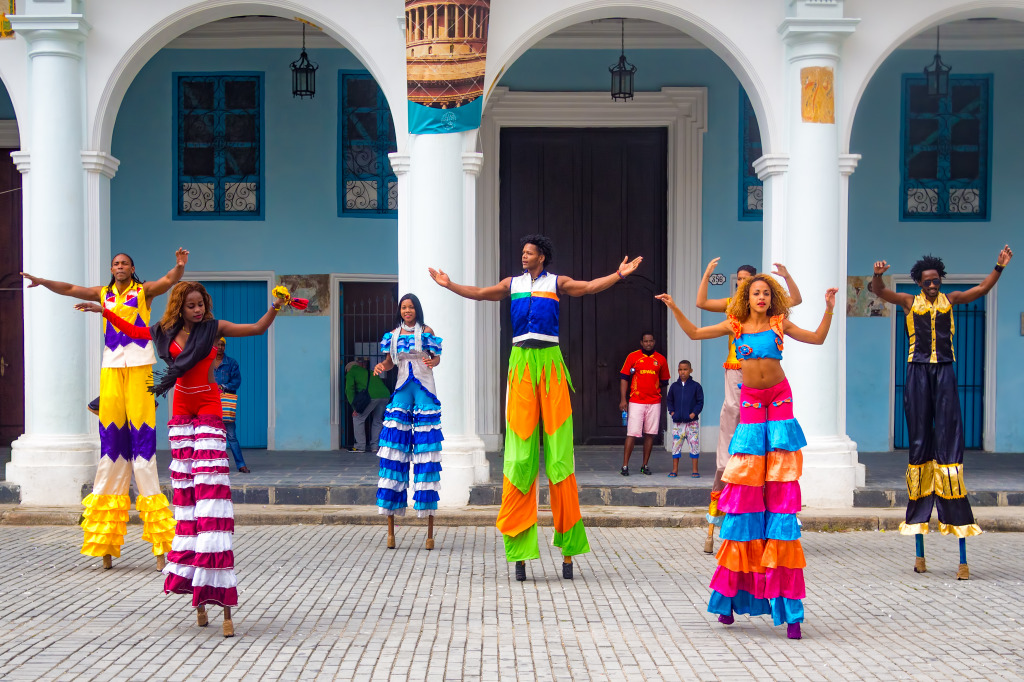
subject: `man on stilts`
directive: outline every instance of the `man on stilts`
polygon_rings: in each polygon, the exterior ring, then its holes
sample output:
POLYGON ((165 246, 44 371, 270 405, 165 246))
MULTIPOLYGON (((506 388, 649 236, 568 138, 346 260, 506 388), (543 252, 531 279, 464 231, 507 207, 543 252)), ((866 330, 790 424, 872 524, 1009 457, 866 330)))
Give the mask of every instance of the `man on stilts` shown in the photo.
POLYGON ((883 260, 874 263, 871 291, 886 302, 901 305, 905 311, 909 350, 904 399, 910 446, 906 477, 909 497, 905 521, 900 526, 900 534, 915 535, 916 547, 915 572, 925 573, 924 534, 928 532, 932 508, 937 507, 940 533, 958 536, 961 561, 956 576, 958 580, 969 580, 969 571, 966 556, 966 538, 982 533, 974 518, 963 477, 964 438, 961 411, 955 372, 953 306, 972 302, 989 292, 1012 257, 1010 246, 1005 246, 998 255, 994 269, 980 284, 965 291, 940 292, 941 281, 946 275, 943 260, 930 255, 924 256, 911 268, 911 277, 921 290, 916 296, 887 289, 882 276, 891 267, 883 260))
POLYGON ((543 437, 546 469, 555 529, 553 544, 561 549, 563 557, 562 573, 564 579, 573 579, 572 556, 591 551, 580 512, 574 465, 572 408, 569 393, 572 384, 559 347, 559 301, 562 294, 577 297, 604 291, 635 271, 642 261, 642 256, 630 261, 625 257, 616 272, 591 281, 578 281, 546 271, 552 260, 552 243, 546 236, 535 234, 521 238, 523 273, 486 288, 453 283, 442 270, 429 269, 430 276, 440 285, 469 300, 498 301, 510 296, 513 340, 508 372, 502 502, 496 525, 503 534, 507 561, 515 563, 516 580, 526 580, 525 561, 540 558, 537 531, 537 480, 539 473, 539 445, 543 437))

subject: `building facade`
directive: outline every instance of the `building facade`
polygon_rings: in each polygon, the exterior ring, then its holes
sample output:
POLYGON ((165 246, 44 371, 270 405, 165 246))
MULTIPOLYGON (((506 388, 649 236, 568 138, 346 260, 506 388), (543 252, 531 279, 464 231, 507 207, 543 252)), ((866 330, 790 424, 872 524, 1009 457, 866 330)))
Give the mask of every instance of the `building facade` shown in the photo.
MULTIPOLYGON (((646 256, 641 276, 586 303, 565 302, 564 342, 577 386, 578 437, 597 444, 613 434, 618 402, 604 399, 616 365, 649 325, 670 361, 691 360, 711 406, 720 401, 725 342, 692 343, 668 320, 651 295, 667 289, 694 317, 696 288, 707 261, 720 255, 726 276, 742 264, 786 263, 805 296, 793 319, 806 327, 817 323, 829 285, 848 293, 824 347, 786 346, 786 366, 810 443, 805 452, 805 502, 820 506, 848 506, 864 475, 856 453, 901 447, 901 320, 862 290, 874 259, 892 263, 895 286, 909 286, 909 267, 926 252, 945 258, 951 287, 975 284, 989 272, 1000 247, 1018 235, 1014 185, 1024 146, 1019 126, 1024 0, 907 0, 896 5, 864 0, 623 0, 303 1, 298 2, 18 0, 9 18, 13 35, 0 39, 0 146, 12 170, 0 207, 6 225, 4 270, 88 284, 105 282, 110 255, 126 250, 145 279, 162 275, 179 245, 192 251, 186 276, 216 286, 215 311, 231 319, 262 313, 263 294, 281 280, 312 295, 312 311, 281 318, 261 345, 239 346, 252 375, 250 446, 282 449, 335 449, 347 443, 343 366, 352 357, 371 354, 396 293, 416 292, 447 350, 436 381, 444 407, 445 454, 444 503, 465 504, 470 486, 487 478, 486 450, 500 449, 506 346, 501 305, 467 303, 432 284, 426 267, 442 267, 455 281, 488 285, 517 272, 519 234, 540 231, 556 237, 555 272, 581 278, 609 274, 625 254, 646 256), (483 100, 480 128, 441 134, 409 134, 409 101, 446 99, 455 107, 474 97, 483 100), (307 50, 319 67, 315 98, 292 98, 290 64, 299 54, 301 23, 308 21, 307 50), (637 70, 633 100, 611 101, 608 70, 624 49, 637 70), (953 68, 947 97, 922 97, 923 70, 938 51, 953 68), (451 72, 440 79, 430 65, 438 52, 451 72)), ((94 423, 83 407, 98 388, 99 327, 57 296, 36 289, 2 299, 4 320, 23 318, 21 338, 0 337, 0 352, 25 378, 6 383, 0 425, 15 438, 7 479, 20 485, 24 504, 76 504, 99 455, 94 423)), ((1019 275, 1011 264, 994 290, 959 323, 968 448, 1022 452, 1021 372, 995 373, 995 359, 1021 343, 1020 313, 1009 298, 1019 275)), ((704 411, 705 447, 713 446, 716 409, 704 411)))

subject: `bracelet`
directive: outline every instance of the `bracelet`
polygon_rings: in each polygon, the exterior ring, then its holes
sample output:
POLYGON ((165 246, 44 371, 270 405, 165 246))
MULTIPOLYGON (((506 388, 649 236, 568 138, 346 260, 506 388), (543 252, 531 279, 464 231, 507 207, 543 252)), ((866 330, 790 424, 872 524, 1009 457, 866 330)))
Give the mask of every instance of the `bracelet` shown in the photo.
POLYGON ((832 315, 834 314, 833 311, 826 311, 827 316, 828 315, 832 315))
POLYGON ((1000 273, 1004 270, 1005 266, 998 263, 994 266, 994 270, 999 273, 1000 273))
POLYGON ((271 307, 274 310, 278 312, 280 312, 281 308, 281 306, 272 304, 271 307))
POLYGON ((617 274, 620 279, 623 280, 626 278, 624 277, 626 276, 622 275, 621 271, 617 269, 617 274))

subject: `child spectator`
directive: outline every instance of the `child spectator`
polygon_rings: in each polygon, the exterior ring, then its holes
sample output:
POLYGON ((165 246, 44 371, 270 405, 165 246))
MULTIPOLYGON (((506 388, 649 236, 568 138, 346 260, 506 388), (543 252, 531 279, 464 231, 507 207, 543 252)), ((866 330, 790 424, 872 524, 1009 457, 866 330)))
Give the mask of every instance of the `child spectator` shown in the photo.
POLYGON ((668 412, 673 424, 673 469, 667 476, 676 478, 684 439, 688 443, 692 462, 692 478, 699 478, 698 461, 700 451, 699 438, 699 415, 703 407, 704 399, 702 387, 697 381, 691 379, 692 367, 688 360, 682 360, 678 366, 678 380, 671 385, 666 400, 668 412))

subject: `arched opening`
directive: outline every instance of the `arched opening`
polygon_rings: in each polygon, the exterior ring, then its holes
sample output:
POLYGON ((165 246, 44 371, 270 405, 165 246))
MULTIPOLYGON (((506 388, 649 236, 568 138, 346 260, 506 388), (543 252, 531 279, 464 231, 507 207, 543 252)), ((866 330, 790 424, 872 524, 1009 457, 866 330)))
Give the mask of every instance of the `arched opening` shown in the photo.
MULTIPOLYGON (((881 305, 864 290, 874 261, 885 259, 890 265, 887 286, 914 295, 921 292, 908 275, 912 265, 926 253, 943 258, 948 275, 941 288, 946 291, 965 289, 982 281, 990 272, 1001 247, 1019 235, 1017 212, 1019 159, 1024 150, 1024 137, 1018 127, 1022 80, 1019 67, 1024 48, 1024 11, 991 10, 975 5, 970 12, 928 17, 905 29, 876 62, 860 88, 849 137, 849 149, 863 156, 850 180, 848 249, 851 293, 857 302, 848 306, 847 367, 877 367, 877 371, 848 373, 849 433, 863 451, 876 452, 909 447, 903 401, 907 343, 903 310, 881 305), (932 68, 937 52, 950 68, 947 89, 929 92, 925 68, 932 68), (879 396, 878 400, 853 399, 865 395, 879 396)), ((967 449, 1018 452, 1023 414, 1011 392, 1021 384, 1020 377, 994 372, 1000 339, 1018 333, 1020 321, 1014 305, 996 305, 1011 296, 1004 277, 1000 285, 974 303, 954 307, 956 372, 967 449)))
POLYGON ((0 80, 0 244, 4 244, 0 252, 0 448, 5 448, 24 431, 24 335, 22 271, 22 178, 11 155, 21 148, 17 118, 13 102, 4 83, 0 80))
MULTIPOLYGON (((139 46, 136 55, 149 54, 126 85, 114 111, 99 111, 97 123, 117 119, 110 132, 110 153, 120 163, 110 184, 110 251, 129 250, 144 278, 158 277, 173 263, 172 254, 180 245, 192 251, 185 277, 205 282, 213 295, 216 316, 235 321, 253 321, 265 312, 271 287, 285 283, 295 294, 312 300, 308 310, 285 315, 265 337, 228 341, 226 352, 240 362, 242 375, 236 428, 242 448, 328 449, 351 440, 350 410, 345 408, 344 369, 350 357, 364 354, 383 333, 367 327, 365 339, 350 333, 353 324, 342 302, 355 303, 358 296, 394 298, 390 282, 396 279, 397 180, 386 155, 397 150, 396 127, 387 93, 360 54, 328 33, 306 26, 306 51, 318 66, 314 98, 293 97, 290 64, 299 57, 303 24, 269 6, 267 15, 229 16, 197 25, 158 46, 139 46), (366 279, 374 280, 375 291, 367 292, 366 279)), ((161 315, 166 300, 156 300, 152 315, 161 315)), ((116 80, 107 93, 123 87, 116 80)))

